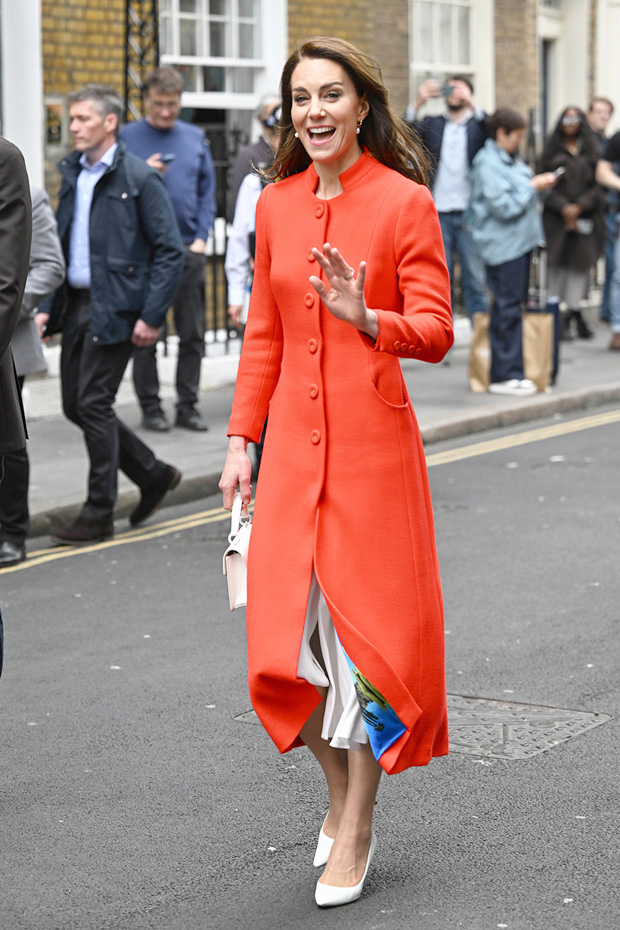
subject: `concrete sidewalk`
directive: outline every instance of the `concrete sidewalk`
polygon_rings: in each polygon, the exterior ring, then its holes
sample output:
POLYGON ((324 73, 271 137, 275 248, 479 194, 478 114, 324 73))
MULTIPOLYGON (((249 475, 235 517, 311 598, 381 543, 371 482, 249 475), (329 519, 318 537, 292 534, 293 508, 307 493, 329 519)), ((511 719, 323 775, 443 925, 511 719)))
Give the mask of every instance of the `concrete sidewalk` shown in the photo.
MULTIPOLYGON (((462 319, 456 321, 456 344, 443 363, 435 366, 411 360, 403 360, 403 370, 425 443, 443 441, 486 430, 620 401, 620 353, 608 351, 609 329, 598 324, 594 339, 561 344, 561 370, 556 386, 547 393, 523 399, 487 394, 471 394, 467 380, 469 322, 462 319)), ((49 353, 49 377, 26 382, 25 400, 29 418, 31 475, 30 492, 31 536, 41 536, 57 528, 75 514, 86 497, 87 460, 81 432, 63 417, 60 406, 56 354, 49 353)), ((178 489, 166 497, 165 504, 194 500, 215 493, 226 451, 226 428, 232 400, 238 356, 232 354, 204 360, 200 408, 210 427, 209 432, 198 434, 176 428, 162 435, 141 430, 140 413, 128 376, 119 393, 117 408, 120 417, 150 445, 158 456, 182 470, 184 478, 178 489)), ((173 420, 173 378, 174 356, 160 360, 164 405, 173 420)), ((137 501, 138 490, 121 475, 116 516, 120 521, 137 501)))

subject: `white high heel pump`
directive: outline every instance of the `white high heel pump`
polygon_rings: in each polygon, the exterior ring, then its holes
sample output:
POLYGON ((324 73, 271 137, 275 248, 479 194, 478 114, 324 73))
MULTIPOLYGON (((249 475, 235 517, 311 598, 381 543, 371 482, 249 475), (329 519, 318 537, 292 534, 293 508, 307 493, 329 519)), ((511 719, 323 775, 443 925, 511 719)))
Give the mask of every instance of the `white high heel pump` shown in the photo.
POLYGON ((324 831, 325 820, 320 831, 319 837, 314 857, 313 864, 316 867, 320 867, 326 864, 334 842, 334 839, 327 836, 324 831))
POLYGON ((343 905, 350 903, 358 899, 361 895, 370 864, 374 855, 377 843, 376 835, 373 830, 371 836, 371 840, 365 869, 361 880, 356 886, 343 887, 317 882, 315 893, 315 902, 320 907, 331 907, 343 905))

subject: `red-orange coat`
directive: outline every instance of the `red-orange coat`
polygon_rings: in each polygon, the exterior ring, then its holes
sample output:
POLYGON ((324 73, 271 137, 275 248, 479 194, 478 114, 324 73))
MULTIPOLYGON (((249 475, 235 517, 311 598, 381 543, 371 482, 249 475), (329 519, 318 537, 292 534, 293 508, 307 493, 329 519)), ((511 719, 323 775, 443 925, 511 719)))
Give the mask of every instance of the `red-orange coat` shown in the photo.
POLYGON ((318 180, 314 168, 265 188, 258 205, 256 270, 229 431, 257 442, 268 411, 269 422, 257 488, 249 557, 247 615, 250 693, 256 713, 281 752, 300 744, 299 731, 319 701, 317 689, 295 675, 313 566, 344 649, 354 665, 391 706, 407 731, 379 757, 385 772, 394 773, 448 752, 445 696, 443 609, 429 487, 421 439, 398 359, 406 356, 439 363, 453 342, 449 282, 438 219, 429 191, 365 154, 340 177, 344 193, 326 202, 314 196, 318 180), (378 313, 380 331, 376 343, 328 313, 307 279, 319 270, 310 250, 327 242, 337 247, 354 269, 367 260, 366 303, 378 313))

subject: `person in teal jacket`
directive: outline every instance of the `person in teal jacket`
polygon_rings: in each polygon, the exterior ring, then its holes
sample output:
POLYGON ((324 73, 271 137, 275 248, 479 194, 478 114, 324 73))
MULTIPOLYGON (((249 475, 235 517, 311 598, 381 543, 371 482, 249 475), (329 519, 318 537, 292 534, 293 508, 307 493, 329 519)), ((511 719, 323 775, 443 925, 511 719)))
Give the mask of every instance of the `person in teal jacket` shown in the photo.
POLYGON ((527 298, 531 252, 544 238, 538 202, 540 193, 556 183, 557 177, 550 172, 534 176, 530 168, 519 156, 518 151, 525 133, 525 121, 519 113, 507 108, 499 108, 487 121, 489 137, 474 159, 470 172, 472 191, 470 203, 464 219, 471 230, 475 245, 486 266, 488 285, 493 296, 489 329, 491 352, 490 392, 526 397, 537 392, 536 384, 524 377, 522 347, 522 304, 527 298))

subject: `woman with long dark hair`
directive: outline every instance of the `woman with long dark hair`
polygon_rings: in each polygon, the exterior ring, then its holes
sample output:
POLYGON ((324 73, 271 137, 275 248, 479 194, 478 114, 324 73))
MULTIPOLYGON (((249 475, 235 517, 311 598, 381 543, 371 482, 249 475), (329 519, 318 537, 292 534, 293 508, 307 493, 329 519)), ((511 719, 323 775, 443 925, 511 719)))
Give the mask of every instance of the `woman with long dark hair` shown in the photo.
POLYGON ((248 564, 247 622, 250 694, 258 716, 281 753, 305 743, 322 766, 329 794, 329 808, 321 829, 313 864, 326 867, 316 886, 315 899, 320 906, 342 905, 359 897, 376 844, 371 820, 381 772, 397 773, 448 752, 443 653, 443 610, 429 489, 423 447, 399 362, 404 357, 439 363, 452 343, 450 288, 437 215, 427 187, 425 154, 407 126, 390 109, 378 66, 347 41, 320 36, 303 42, 288 60, 282 74, 280 143, 272 174, 277 182, 266 186, 258 202, 254 283, 229 430, 229 449, 220 485, 229 509, 237 486, 246 505, 251 496, 247 442, 258 440, 268 410, 269 422, 258 483, 248 564))
POLYGON ((590 270, 602 253, 605 241, 605 224, 603 210, 603 196, 594 176, 599 154, 598 144, 589 126, 584 112, 574 105, 565 108, 546 143, 539 168, 544 172, 565 169, 555 187, 545 198, 543 222, 548 252, 548 293, 558 296, 567 307, 562 315, 562 339, 572 339, 571 324, 575 319, 578 337, 591 338, 593 333, 581 313, 579 306, 581 300, 587 296, 590 270))

